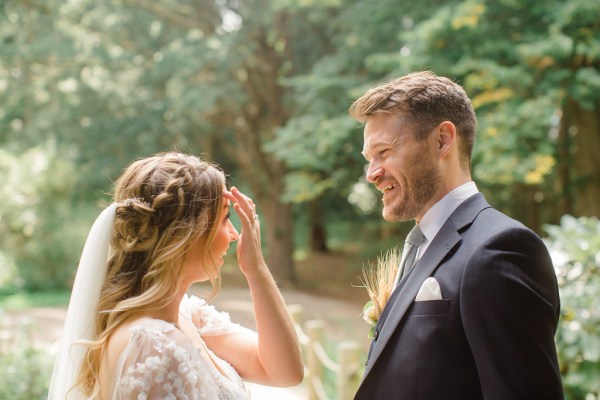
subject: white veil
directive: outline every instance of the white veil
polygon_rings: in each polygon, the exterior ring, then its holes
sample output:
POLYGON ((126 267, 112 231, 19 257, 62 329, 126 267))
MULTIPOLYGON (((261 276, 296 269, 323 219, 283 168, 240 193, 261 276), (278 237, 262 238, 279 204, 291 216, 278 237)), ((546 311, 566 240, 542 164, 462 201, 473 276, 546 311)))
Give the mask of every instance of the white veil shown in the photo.
MULTIPOLYGON (((95 315, 100 293, 105 277, 116 208, 119 204, 113 203, 101 212, 91 228, 85 243, 75 279, 52 377, 48 395, 48 400, 65 400, 69 391, 75 382, 76 375, 86 350, 85 346, 74 344, 82 340, 90 340, 95 331, 95 315)), ((77 400, 86 398, 81 392, 74 389, 69 394, 68 400, 77 400)))

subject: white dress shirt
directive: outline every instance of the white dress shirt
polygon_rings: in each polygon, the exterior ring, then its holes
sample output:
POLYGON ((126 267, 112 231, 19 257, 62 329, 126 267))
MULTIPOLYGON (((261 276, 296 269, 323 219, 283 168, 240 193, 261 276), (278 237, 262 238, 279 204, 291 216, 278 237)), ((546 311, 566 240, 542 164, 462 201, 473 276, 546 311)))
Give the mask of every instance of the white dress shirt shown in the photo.
POLYGON ((471 181, 456 188, 447 194, 427 211, 420 222, 419 226, 426 239, 418 249, 415 259, 415 262, 424 254, 430 244, 449 217, 465 200, 478 192, 475 182, 471 181))

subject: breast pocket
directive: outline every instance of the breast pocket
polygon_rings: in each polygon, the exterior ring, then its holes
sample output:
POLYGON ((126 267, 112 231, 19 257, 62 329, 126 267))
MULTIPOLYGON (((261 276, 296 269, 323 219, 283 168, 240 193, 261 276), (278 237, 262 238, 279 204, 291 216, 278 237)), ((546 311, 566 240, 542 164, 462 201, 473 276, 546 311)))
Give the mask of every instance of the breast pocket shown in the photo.
POLYGON ((413 303, 408 313, 410 315, 447 315, 450 310, 450 299, 444 299, 440 300, 418 301, 413 303))

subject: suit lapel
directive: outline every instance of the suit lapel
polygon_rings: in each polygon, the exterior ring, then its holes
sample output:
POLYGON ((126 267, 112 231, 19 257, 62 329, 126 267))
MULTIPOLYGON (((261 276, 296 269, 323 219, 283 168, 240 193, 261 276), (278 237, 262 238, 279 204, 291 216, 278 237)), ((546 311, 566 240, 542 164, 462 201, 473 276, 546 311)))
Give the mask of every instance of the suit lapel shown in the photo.
POLYGON ((405 282, 401 282, 394 297, 390 300, 394 302, 389 304, 390 308, 387 317, 384 321, 385 329, 380 330, 379 335, 368 364, 368 368, 365 373, 365 378, 376 362, 396 329, 392 328, 398 326, 412 303, 423 281, 434 272, 436 268, 454 246, 460 241, 460 237, 454 228, 448 228, 449 224, 445 224, 440 232, 444 237, 439 240, 437 238, 441 236, 438 234, 426 252, 415 265, 412 272, 408 276, 405 282))
POLYGON ((427 277, 432 276, 434 272, 455 246, 461 242, 460 230, 472 222, 478 213, 485 208, 490 207, 481 194, 476 194, 460 205, 442 227, 426 251, 414 267, 412 272, 399 285, 392 295, 382 315, 385 328, 380 330, 377 342, 372 349, 368 364, 363 380, 364 381, 375 364, 409 308, 413 302, 422 284, 427 277))

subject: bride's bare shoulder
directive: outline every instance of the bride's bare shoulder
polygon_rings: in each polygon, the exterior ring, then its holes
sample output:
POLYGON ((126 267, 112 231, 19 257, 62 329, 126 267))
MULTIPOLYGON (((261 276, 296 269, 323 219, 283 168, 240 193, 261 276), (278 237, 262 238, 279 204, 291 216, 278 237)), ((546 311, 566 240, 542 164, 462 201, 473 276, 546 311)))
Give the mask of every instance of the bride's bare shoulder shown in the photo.
POLYGON ((120 354, 125 348, 129 342, 131 335, 131 327, 135 325, 139 320, 139 319, 124 322, 111 334, 107 344, 106 353, 111 354, 120 354))
POLYGON ((137 332, 144 335, 150 335, 152 331, 159 331, 171 335, 177 336, 177 331, 172 324, 165 321, 147 317, 131 318, 119 325, 110 336, 105 346, 103 357, 103 364, 107 366, 111 370, 116 366, 120 356, 125 350, 130 342, 133 335, 137 332))
POLYGON ((122 353, 129 343, 133 334, 138 333, 149 335, 158 332, 172 336, 177 336, 179 332, 176 328, 174 324, 158 319, 147 317, 139 317, 137 318, 133 318, 122 323, 111 335, 108 341, 107 350, 109 353, 118 354, 122 353))
MULTIPOLYGON (((115 373, 119 366, 121 357, 132 342, 133 335, 142 335, 149 338, 148 344, 151 348, 152 337, 153 332, 159 332, 166 335, 171 339, 179 341, 178 337, 182 334, 171 324, 165 321, 148 317, 133 317, 120 324, 111 334, 104 347, 99 372, 99 382, 101 389, 101 393, 112 393, 112 389, 114 383, 115 373)), ((140 344, 137 340, 135 345, 140 344)), ((140 351, 143 349, 139 348, 136 350, 140 351)), ((146 342, 143 338, 141 342, 146 342)), ((131 352, 131 350, 126 351, 131 352)))

